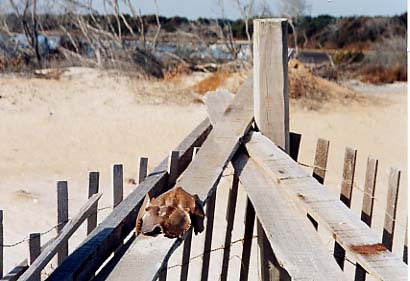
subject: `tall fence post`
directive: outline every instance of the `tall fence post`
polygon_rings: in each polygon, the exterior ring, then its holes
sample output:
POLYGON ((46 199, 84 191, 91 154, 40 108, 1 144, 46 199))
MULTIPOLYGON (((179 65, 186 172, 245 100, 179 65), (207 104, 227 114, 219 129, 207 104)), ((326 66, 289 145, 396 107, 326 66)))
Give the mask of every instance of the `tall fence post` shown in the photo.
MULTIPOLYGON (((288 86, 288 24, 287 19, 258 19, 253 21, 254 30, 253 39, 253 56, 254 60, 253 73, 254 117, 257 126, 262 133, 289 154, 289 109, 288 86)), ((275 261, 276 259, 263 230, 262 227, 258 227, 258 241, 260 252, 261 261, 262 281, 269 280, 279 280, 280 276, 274 272, 282 272, 279 266, 275 261), (265 249, 268 245, 269 249, 265 249)))
MULTIPOLYGON (((31 233, 29 236, 29 265, 31 266, 37 257, 40 255, 41 251, 41 238, 40 233, 31 233)), ((32 279, 35 281, 40 281, 41 279, 41 271, 32 279)))
MULTIPOLYGON (((99 189, 99 172, 90 172, 89 175, 89 183, 88 198, 97 193, 98 193, 99 189)), ((87 235, 91 233, 97 225, 97 220, 98 202, 93 208, 91 213, 87 220, 87 235)))
POLYGON ((388 190, 386 209, 385 216, 384 227, 383 231, 382 242, 386 248, 392 251, 394 234, 397 210, 397 206, 399 191, 401 171, 396 168, 391 168, 389 177, 388 190))
POLYGON ((168 161, 168 172, 169 176, 168 181, 168 189, 173 187, 175 184, 178 177, 179 165, 178 166, 179 155, 179 151, 170 151, 168 161))
POLYGON ((3 231, 3 210, 0 210, 0 278, 4 277, 3 276, 4 267, 3 262, 4 264, 4 257, 3 246, 4 242, 3 231))
POLYGON ((138 182, 139 184, 146 178, 148 169, 148 158, 144 157, 140 157, 139 160, 139 169, 138 182))
POLYGON ((113 185, 113 206, 114 208, 123 201, 123 165, 119 164, 115 164, 117 165, 113 165, 112 183, 113 185))
POLYGON ((254 21, 253 48, 253 55, 254 59, 253 72, 254 115, 256 123, 260 131, 288 153, 289 153, 289 109, 288 86, 288 34, 288 23, 286 19, 259 19, 254 21))
MULTIPOLYGON (((58 181, 57 184, 57 233, 59 234, 68 221, 68 192, 67 181, 58 181)), ((61 265, 64 260, 68 255, 68 240, 66 244, 65 242, 60 248, 57 255, 57 259, 58 265, 61 265)))

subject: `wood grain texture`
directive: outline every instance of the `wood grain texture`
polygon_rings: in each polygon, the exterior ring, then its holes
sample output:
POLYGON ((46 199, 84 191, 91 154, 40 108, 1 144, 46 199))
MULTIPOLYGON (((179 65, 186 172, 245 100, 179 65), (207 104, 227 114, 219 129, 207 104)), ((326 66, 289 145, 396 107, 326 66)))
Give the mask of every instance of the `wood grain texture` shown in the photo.
MULTIPOLYGON (((265 271, 269 265, 273 269, 261 275, 263 280, 283 280, 290 279, 295 280, 346 280, 342 272, 338 267, 331 254, 325 247, 318 234, 306 218, 304 214, 300 212, 296 203, 288 198, 277 183, 265 173, 263 169, 253 160, 248 158, 245 154, 241 154, 233 159, 233 165, 238 171, 240 179, 255 209, 256 215, 263 229, 258 231, 258 235, 265 233, 269 245, 260 244, 261 251, 267 252, 271 247, 275 255, 275 259, 266 264, 262 267, 265 271), (267 278, 262 276, 272 274, 274 275, 267 278), (275 266, 276 263, 281 266, 275 266)), ((264 264, 263 259, 260 264, 264 264)))
MULTIPOLYGON (((89 198, 93 195, 98 193, 99 191, 99 172, 90 172, 89 175, 89 179, 88 198, 89 198)), ((91 213, 87 220, 87 235, 91 233, 95 228, 97 225, 97 218, 98 204, 96 204, 92 209, 91 213)))
MULTIPOLYGON (((57 184, 57 233, 60 233, 68 221, 68 189, 67 182, 65 181, 58 181, 57 184)), ((68 241, 65 242, 59 249, 57 256, 57 261, 59 266, 62 262, 63 262, 68 255, 68 241)))
POLYGON ((228 278, 228 271, 230 256, 230 250, 232 235, 237 199, 238 191, 239 179, 236 173, 234 172, 232 183, 232 185, 229 191, 228 204, 227 203, 226 217, 227 223, 225 233, 224 251, 223 252, 222 267, 220 281, 226 281, 228 278))
MULTIPOLYGON (((80 245, 47 279, 56 281, 67 280, 89 280, 111 254, 135 228, 135 222, 138 211, 148 191, 154 197, 158 196, 163 188, 167 183, 167 170, 168 156, 154 170, 149 176, 122 201, 120 205, 112 211, 80 245)), ((205 119, 174 149, 180 151, 179 163, 181 170, 185 169, 191 160, 193 148, 201 145, 209 134, 212 128, 208 119, 205 119)))
POLYGON ((332 233, 335 239, 343 248, 349 252, 349 259, 360 264, 369 274, 379 280, 407 280, 407 266, 402 262, 400 258, 381 246, 379 236, 363 222, 351 212, 352 211, 333 194, 305 172, 302 168, 280 149, 276 146, 268 139, 259 133, 253 133, 249 141, 246 145, 247 150, 250 155, 278 185, 300 208, 304 215, 306 211, 322 226, 332 233))
POLYGON ((242 256, 241 258, 242 264, 240 272, 240 281, 247 281, 249 276, 249 271, 251 252, 252 243, 253 239, 253 235, 255 220, 255 211, 251 202, 248 197, 245 212, 245 223, 244 238, 242 250, 242 256))
POLYGON ((139 160, 139 169, 138 180, 138 184, 139 184, 146 178, 148 170, 148 158, 144 157, 140 157, 139 160))
POLYGON ((60 247, 65 244, 74 232, 79 228, 82 223, 89 215, 90 211, 97 201, 101 198, 102 194, 95 194, 86 202, 75 217, 64 226, 60 233, 41 253, 34 261, 28 269, 23 274, 18 280, 24 281, 29 280, 36 280, 36 276, 41 273, 41 271, 49 262, 57 252, 60 247))
MULTIPOLYGON (((377 170, 378 164, 378 160, 370 157, 367 160, 367 164, 365 181, 363 199, 361 216, 361 220, 365 223, 370 227, 372 222, 373 212, 374 198, 376 183, 377 170)), ((366 278, 366 272, 364 268, 360 264, 356 264, 355 275, 354 281, 364 281, 366 278)))
POLYGON ((393 245, 393 241, 395 228, 397 209, 397 205, 399 192, 401 172, 398 168, 391 168, 390 170, 388 188, 387 201, 385 215, 383 234, 382 238, 382 242, 388 250, 392 251, 393 245))
POLYGON ((113 164, 112 174, 112 178, 113 198, 113 206, 114 208, 120 204, 122 202, 123 198, 123 165, 119 164, 115 164, 114 166, 113 164))
POLYGON ((322 139, 318 139, 315 153, 314 164, 313 175, 312 175, 319 183, 324 184, 325 177, 326 173, 328 157, 330 143, 328 140, 322 139))
POLYGON ((253 68, 254 82, 253 86, 254 102, 254 111, 255 121, 260 131, 266 136, 286 151, 289 152, 289 109, 288 86, 288 50, 287 46, 288 42, 288 24, 286 19, 258 19, 253 21, 254 32, 253 35, 253 58, 254 64, 253 68))
MULTIPOLYGON (((356 162, 357 154, 357 150, 349 147, 346 147, 345 153, 343 171, 341 188, 340 199, 347 207, 351 208, 352 195, 354 184, 354 178, 356 162)), ((334 247, 334 256, 337 262, 343 271, 344 268, 345 258, 346 253, 342 246, 336 241, 334 247)))

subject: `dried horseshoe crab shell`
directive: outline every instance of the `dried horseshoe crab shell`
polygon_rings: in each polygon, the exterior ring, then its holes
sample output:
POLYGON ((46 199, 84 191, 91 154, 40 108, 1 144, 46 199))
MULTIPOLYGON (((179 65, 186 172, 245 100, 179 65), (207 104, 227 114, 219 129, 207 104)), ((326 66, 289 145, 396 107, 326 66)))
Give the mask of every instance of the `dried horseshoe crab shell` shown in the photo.
POLYGON ((155 236, 161 233, 170 238, 180 237, 189 230, 192 225, 196 234, 203 231, 203 226, 204 214, 201 202, 197 196, 194 196, 185 191, 180 187, 176 187, 171 189, 157 198, 150 199, 148 195, 146 197, 137 217, 136 228, 136 235, 141 234, 151 236, 155 236))

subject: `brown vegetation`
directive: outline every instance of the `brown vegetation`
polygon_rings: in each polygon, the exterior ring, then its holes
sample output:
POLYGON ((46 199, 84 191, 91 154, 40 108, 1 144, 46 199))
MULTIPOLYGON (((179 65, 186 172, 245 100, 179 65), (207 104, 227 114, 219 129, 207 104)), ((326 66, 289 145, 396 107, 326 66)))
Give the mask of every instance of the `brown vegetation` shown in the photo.
POLYGON ((194 91, 200 94, 204 94, 209 91, 214 91, 222 85, 227 79, 230 75, 228 72, 221 70, 212 74, 208 77, 200 81, 193 87, 194 91))

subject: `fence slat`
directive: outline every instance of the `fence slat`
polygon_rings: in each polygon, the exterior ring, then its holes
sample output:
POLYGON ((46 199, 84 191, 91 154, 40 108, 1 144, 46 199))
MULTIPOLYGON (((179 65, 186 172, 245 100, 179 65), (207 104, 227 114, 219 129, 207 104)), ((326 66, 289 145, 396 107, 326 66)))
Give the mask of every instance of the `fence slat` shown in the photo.
MULTIPOLYGON (((68 221, 68 190, 67 181, 58 181, 57 184, 57 233, 61 233, 62 230, 68 221)), ((67 242, 62 244, 58 251, 57 258, 58 265, 60 265, 68 255, 68 240, 67 242)))
MULTIPOLYGON (((99 192, 99 172, 90 172, 89 175, 89 181, 88 198, 89 198, 93 195, 99 192)), ((90 215, 87 220, 87 235, 91 233, 95 228, 97 225, 97 217, 98 205, 95 205, 92 209, 92 211, 90 215)))
MULTIPOLYGON (((39 255, 40 255, 41 251, 41 242, 40 233, 31 233, 29 236, 29 265, 31 266, 39 255)), ((33 281, 40 281, 41 279, 41 271, 39 271, 38 274, 34 275, 33 276, 33 281)))
MULTIPOLYGON (((378 164, 378 160, 374 158, 369 157, 367 160, 367 164, 365 181, 362 208, 361 216, 361 220, 366 223, 370 227, 371 227, 373 212, 374 198, 376 182, 378 164)), ((364 268, 360 264, 356 264, 355 275, 355 281, 364 281, 366 278, 366 272, 364 268)))
POLYGON ((144 157, 140 157, 139 160, 139 168, 138 183, 140 183, 146 178, 148 169, 148 158, 144 157))
POLYGON ((114 164, 116 165, 113 165, 112 183, 113 193, 113 206, 114 208, 123 201, 123 165, 119 164, 114 164))
POLYGON ((391 168, 389 177, 387 201, 385 216, 384 227, 383 231, 382 242, 386 248, 392 251, 396 217, 400 182, 401 172, 398 168, 391 168))
POLYGON ((0 210, 0 278, 4 277, 3 276, 4 268, 4 252, 3 248, 4 240, 3 234, 4 236, 3 225, 3 210, 0 210))
POLYGON ((319 183, 324 184, 324 183, 326 172, 328 157, 330 142, 327 140, 319 138, 317 142, 314 163, 313 176, 319 183))
POLYGON ((169 176, 168 183, 168 188, 172 188, 175 184, 178 176, 179 174, 179 167, 178 163, 179 155, 179 151, 171 150, 173 151, 170 151, 168 159, 168 172, 169 176))
POLYGON ((279 186, 282 191, 286 193, 288 197, 298 204, 298 211, 307 212, 327 230, 331 232, 335 240, 349 252, 349 260, 358 263, 364 267, 369 274, 379 280, 407 280, 407 267, 398 256, 394 255, 383 246, 380 242, 380 237, 354 214, 351 210, 327 189, 321 185, 279 148, 273 144, 270 140, 259 133, 254 132, 250 136, 250 140, 245 144, 247 151, 252 158, 279 186), (368 254, 369 251, 374 252, 376 254, 368 254))
MULTIPOLYGON (((135 228, 135 221, 138 210, 148 192, 154 197, 158 196, 163 188, 167 183, 168 176, 166 172, 168 159, 166 157, 142 183, 129 194, 120 205, 111 212, 65 261, 62 265, 55 269, 47 279, 49 281, 58 281, 78 279, 81 280, 88 280, 92 278, 94 274, 101 266, 102 261, 107 260, 112 253, 135 228)), ((185 169, 191 161, 193 147, 201 145, 210 133, 212 128, 208 119, 205 119, 175 148, 181 152, 180 159, 181 170, 185 169)), ((127 269, 136 265, 128 262, 124 265, 127 269)), ((137 260, 141 260, 141 253, 137 252, 137 260)), ((149 259, 154 258, 160 254, 156 252, 154 256, 149 256, 149 259)), ((145 268, 146 277, 151 272, 145 268)), ((130 279, 135 281, 135 273, 130 279)), ((159 268, 154 268, 154 274, 159 268)), ((137 270, 138 274, 141 274, 141 270, 137 270)), ((144 280, 143 275, 140 280, 144 280)), ((120 261, 117 267, 120 267, 120 261)))
POLYGON ((408 264, 408 223, 406 223, 406 228, 404 241, 403 252, 403 262, 407 264, 408 264))
POLYGON ((297 161, 298 159, 299 152, 300 148, 300 144, 302 135, 298 133, 290 132, 289 137, 290 137, 290 141, 289 154, 293 160, 297 161))
POLYGON ((204 249, 204 253, 202 259, 201 281, 207 281, 208 279, 211 250, 212 242, 213 230, 214 220, 214 216, 216 197, 216 190, 211 196, 206 204, 206 223, 205 234, 204 249))
POLYGON ((242 264, 240 274, 240 281, 247 281, 249 274, 249 270, 251 251, 252 244, 255 219, 255 211, 253 206, 251 202, 248 197, 245 212, 245 222, 244 238, 242 250, 242 264))
POLYGON ((42 269, 44 268, 57 252, 60 247, 66 243, 71 236, 88 216, 92 207, 97 201, 101 198, 102 194, 95 194, 85 203, 78 213, 71 221, 67 223, 61 231, 59 236, 56 237, 49 245, 44 248, 41 253, 35 260, 29 268, 22 275, 19 280, 24 281, 33 280, 32 278, 41 272, 42 269))
MULTIPOLYGON (((192 229, 187 233, 186 237, 184 241, 182 257, 182 264, 180 278, 181 281, 187 281, 188 279, 189 266, 191 250, 192 238, 192 229)), ((192 159, 193 161, 196 155, 199 150, 199 147, 194 147, 192 155, 192 159)))
MULTIPOLYGON (((349 147, 347 147, 345 151, 345 156, 344 161, 342 181, 340 199, 346 206, 350 208, 351 206, 352 193, 354 184, 354 177, 355 169, 357 154, 357 150, 349 147)), ((343 271, 344 268, 345 256, 345 251, 341 245, 337 242, 335 242, 334 249, 334 256, 337 262, 343 271)))
POLYGON ((226 212, 226 217, 227 223, 225 235, 224 251, 223 254, 222 268, 220 280, 225 281, 227 280, 230 255, 230 250, 232 235, 237 199, 239 180, 238 175, 234 172, 232 184, 231 188, 229 191, 228 204, 226 212))

